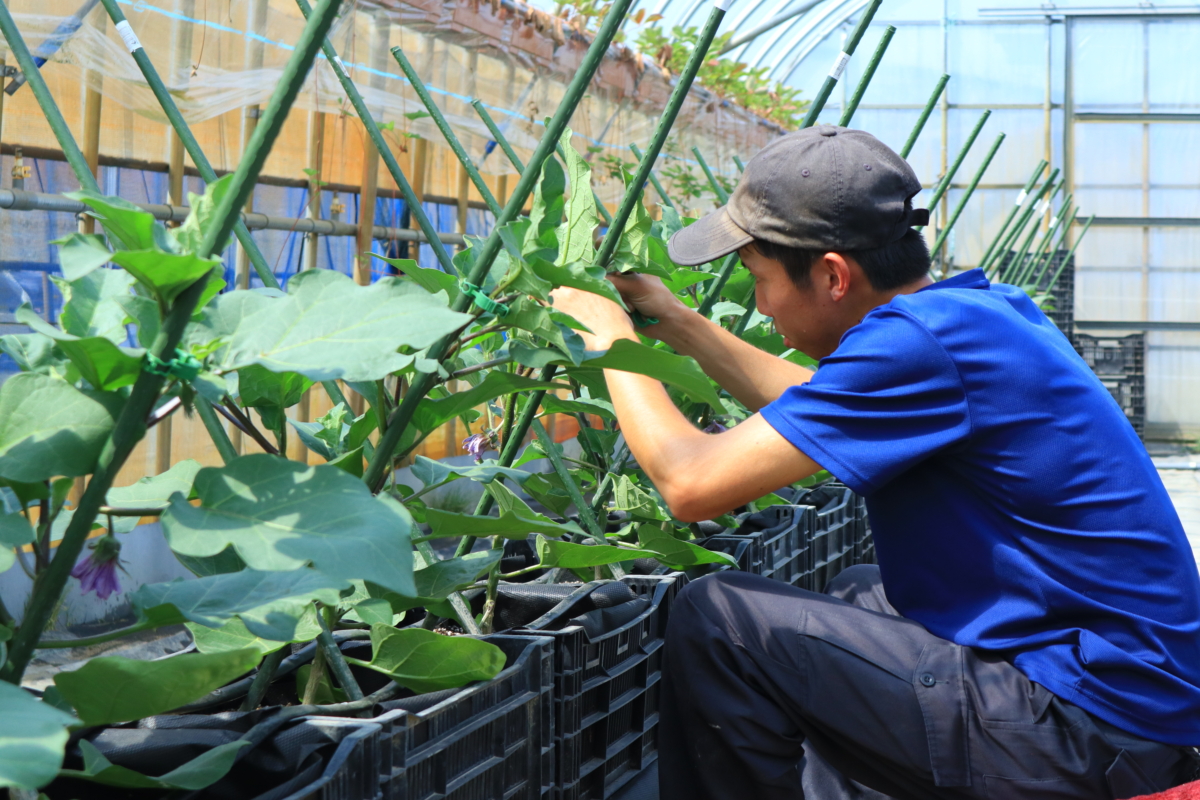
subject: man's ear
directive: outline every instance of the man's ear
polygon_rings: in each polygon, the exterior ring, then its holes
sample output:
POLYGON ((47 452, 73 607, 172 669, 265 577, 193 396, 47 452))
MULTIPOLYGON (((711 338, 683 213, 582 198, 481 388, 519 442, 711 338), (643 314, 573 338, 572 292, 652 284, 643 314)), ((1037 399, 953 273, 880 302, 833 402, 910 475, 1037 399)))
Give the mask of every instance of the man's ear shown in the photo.
POLYGON ((819 281, 818 285, 828 292, 831 300, 838 302, 845 298, 850 291, 851 283, 851 268, 846 259, 840 253, 828 252, 820 257, 813 271, 814 277, 819 281))

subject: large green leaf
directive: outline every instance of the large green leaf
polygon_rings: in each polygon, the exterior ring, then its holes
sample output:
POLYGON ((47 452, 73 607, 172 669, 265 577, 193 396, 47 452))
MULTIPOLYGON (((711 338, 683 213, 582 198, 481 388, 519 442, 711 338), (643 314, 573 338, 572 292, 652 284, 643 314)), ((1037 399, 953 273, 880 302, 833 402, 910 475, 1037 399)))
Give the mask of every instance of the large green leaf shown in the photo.
POLYGON ((122 400, 116 395, 78 390, 61 380, 34 373, 22 373, 9 378, 0 388, 0 477, 26 482, 42 481, 57 476, 73 477, 91 473, 102 447, 113 427, 122 400))
POLYGON ((159 250, 126 250, 113 253, 112 262, 122 267, 164 303, 170 303, 184 290, 220 266, 222 261, 218 258, 203 259, 192 253, 176 254, 163 252, 159 250))
POLYGON ((0 574, 11 568, 15 560, 14 548, 21 547, 34 541, 35 533, 29 522, 23 514, 17 513, 0 515, 0 574))
POLYGON ((173 494, 180 493, 186 498, 190 493, 196 475, 202 467, 196 460, 186 459, 175 464, 166 471, 158 475, 145 477, 129 486, 111 488, 107 495, 107 505, 115 507, 132 508, 165 508, 173 494))
POLYGON ((249 740, 243 739, 216 746, 177 768, 159 777, 146 776, 131 769, 113 764, 89 741, 82 739, 79 743, 84 763, 84 770, 62 770, 62 777, 77 778, 109 786, 134 789, 178 789, 194 791, 205 788, 225 776, 233 765, 241 749, 251 744, 249 740))
POLYGON ((274 372, 298 372, 313 380, 374 381, 409 365, 414 357, 397 352, 404 345, 419 350, 469 322, 470 316, 449 310, 444 297, 429 294, 414 283, 394 278, 383 279, 369 286, 359 286, 349 277, 331 270, 312 270, 296 276, 288 282, 289 295, 264 304, 252 325, 239 325, 222 357, 224 369, 259 364, 274 372))
POLYGON ((413 597, 399 595, 369 583, 365 586, 372 596, 386 600, 390 605, 392 612, 399 613, 412 608, 424 607, 428 609, 432 605, 442 602, 452 593, 472 585, 499 561, 502 552, 495 550, 486 550, 457 557, 438 561, 416 570, 415 575, 418 596, 413 597))
POLYGON ((484 483, 490 483, 501 476, 520 483, 528 479, 532 473, 517 469, 503 467, 493 461, 486 461, 478 465, 456 466, 417 455, 411 469, 414 475, 427 486, 441 484, 453 478, 466 478, 484 483))
POLYGON ((259 365, 251 365, 238 370, 238 393, 242 406, 258 409, 267 428, 278 433, 285 425, 286 409, 299 403, 307 389, 313 385, 313 381, 297 372, 273 372, 259 365))
POLYGON ((543 165, 541 178, 534 190, 530 216, 530 224, 525 233, 522 249, 523 255, 536 257, 552 262, 557 258, 558 246, 556 231, 561 222, 564 211, 564 194, 566 190, 566 175, 556 158, 548 158, 543 165))
POLYGON ((431 431, 447 421, 497 397, 523 391, 533 391, 551 388, 569 388, 564 384, 548 383, 502 371, 492 371, 482 382, 471 388, 437 400, 427 398, 421 401, 414 416, 414 421, 421 430, 431 431))
POLYGON ((0 747, 0 787, 16 787, 33 791, 54 779, 62 763, 65 747, 69 738, 68 726, 77 722, 71 715, 34 697, 18 686, 5 682, 0 682, 0 747))
POLYGON ((140 373, 144 352, 120 347, 112 340, 103 336, 80 337, 60 330, 41 319, 28 305, 18 308, 15 316, 17 320, 29 326, 35 331, 55 340, 58 347, 77 369, 80 375, 95 389, 107 391, 133 384, 140 373))
POLYGON ((620 339, 604 354, 584 362, 584 367, 621 370, 649 376, 681 390, 692 400, 708 404, 717 409, 722 408, 719 398, 708 378, 694 359, 644 345, 628 339, 620 339))
POLYGON ((207 654, 191 653, 153 661, 143 661, 115 656, 94 658, 75 671, 58 673, 54 680, 59 692, 75 709, 85 725, 96 725, 129 721, 167 712, 198 699, 249 671, 259 663, 261 653, 253 647, 241 650, 207 654))
MULTIPOLYGON (((350 413, 345 404, 339 402, 314 422, 304 422, 288 419, 288 423, 294 428, 304 445, 328 461, 333 461, 349 449, 346 443, 347 436, 351 433, 353 427, 344 421, 350 413)), ((370 412, 366 416, 376 420, 374 413, 370 412)))
POLYGON ((653 222, 640 198, 634 202, 633 211, 622 232, 614 257, 613 266, 622 272, 646 272, 665 279, 670 278, 670 273, 657 263, 651 256, 651 230, 653 222))
POLYGON ((78 200, 91 208, 90 214, 100 220, 107 235, 119 248, 127 250, 154 249, 173 251, 174 244, 163 225, 156 220, 152 214, 119 197, 102 195, 86 190, 66 193, 67 197, 78 200))
POLYGON ((616 420, 615 411, 610 401, 595 399, 566 399, 560 398, 555 395, 547 394, 543 399, 541 406, 543 414, 561 413, 568 414, 593 414, 608 420, 616 420))
POLYGON ((441 291, 445 291, 451 300, 458 295, 458 282, 454 276, 439 269, 427 268, 420 267, 417 261, 410 259, 394 259, 384 258, 376 254, 372 254, 376 258, 389 264, 396 268, 407 277, 431 294, 435 294, 441 291))
POLYGON ((622 548, 610 545, 579 544, 547 539, 539 535, 536 547, 540 565, 546 567, 559 567, 571 569, 580 569, 634 560, 634 559, 657 556, 654 551, 622 548))
POLYGON ((203 653, 224 652, 252 647, 258 649, 263 655, 277 650, 291 642, 310 642, 319 635, 321 630, 316 617, 315 607, 310 606, 300 619, 290 640, 284 641, 269 640, 251 634, 240 618, 235 618, 219 628, 213 628, 193 623, 187 623, 187 627, 191 633, 199 651, 203 653))
POLYGON ((127 338, 125 323, 127 316, 121 302, 129 293, 134 281, 131 276, 119 269, 100 269, 74 281, 55 281, 64 295, 64 305, 58 321, 63 331, 78 337, 99 336, 107 338, 118 344, 123 344, 127 338))
POLYGON ((202 506, 194 507, 178 494, 162 516, 163 531, 172 550, 190 556, 213 556, 231 544, 250 568, 266 571, 296 570, 311 562, 318 571, 336 580, 368 580, 402 594, 414 594, 410 541, 411 517, 400 504, 385 495, 373 496, 363 483, 338 468, 327 465, 309 467, 266 454, 244 456, 221 468, 204 468, 197 475, 193 486, 202 506))
POLYGON ((598 223, 595 198, 591 184, 591 165, 572 147, 573 134, 569 128, 564 130, 561 140, 569 183, 565 209, 566 220, 558 230, 559 255, 556 263, 561 265, 579 261, 591 263, 595 257, 594 233, 598 223))
POLYGON ((50 242, 59 246, 59 259, 64 278, 68 281, 75 281, 107 263, 111 260, 112 254, 101 235, 73 233, 66 237, 50 242))
POLYGON ((681 540, 662 530, 657 524, 643 524, 638 527, 638 539, 642 548, 653 551, 661 562, 673 568, 680 569, 706 563, 715 563, 726 564, 737 567, 736 560, 724 553, 712 551, 686 541, 681 540))
POLYGON ((482 640, 465 637, 449 637, 418 628, 400 630, 384 625, 376 624, 370 629, 373 652, 371 662, 347 658, 348 662, 373 669, 389 676, 397 683, 419 694, 459 687, 471 682, 492 679, 504 668, 506 657, 498 647, 482 640))
POLYGON ((566 533, 583 533, 574 523, 554 523, 542 515, 534 515, 538 519, 532 519, 509 512, 502 512, 498 517, 478 516, 448 512, 431 508, 426 511, 426 522, 431 526, 433 539, 466 535, 478 537, 495 536, 512 539, 523 540, 531 533, 544 533, 555 535, 566 533))
POLYGON ((658 502, 648 493, 635 484, 628 475, 618 475, 614 483, 614 509, 627 511, 635 516, 653 520, 667 520, 667 516, 660 507, 658 502))
MULTIPOLYGON (((184 252, 199 254, 200 248, 206 233, 216 221, 216 211, 221 201, 232 185, 234 175, 230 174, 206 185, 203 195, 199 195, 189 192, 187 196, 189 206, 191 210, 187 218, 181 226, 173 232, 179 249, 184 252)), ((218 242, 214 252, 221 252, 225 247, 227 242, 218 242)))
POLYGON ((195 579, 143 585, 129 597, 133 606, 143 612, 162 606, 171 606, 182 620, 186 620, 216 629, 236 617, 240 618, 249 632, 257 637, 277 641, 290 641, 294 636, 298 622, 315 599, 330 606, 338 603, 340 591, 348 587, 348 581, 331 579, 311 569, 304 568, 287 572, 264 572, 251 569, 195 579))
POLYGON ((605 272, 603 268, 580 261, 560 265, 532 257, 529 262, 532 269, 541 277, 556 286, 565 286, 601 295, 623 306, 620 295, 612 284, 605 277, 605 272))
POLYGON ((46 373, 63 360, 55 352, 55 343, 53 339, 42 334, 32 333, 30 334, 13 334, 0 336, 0 352, 6 353, 15 361, 19 369, 24 372, 39 372, 46 373))

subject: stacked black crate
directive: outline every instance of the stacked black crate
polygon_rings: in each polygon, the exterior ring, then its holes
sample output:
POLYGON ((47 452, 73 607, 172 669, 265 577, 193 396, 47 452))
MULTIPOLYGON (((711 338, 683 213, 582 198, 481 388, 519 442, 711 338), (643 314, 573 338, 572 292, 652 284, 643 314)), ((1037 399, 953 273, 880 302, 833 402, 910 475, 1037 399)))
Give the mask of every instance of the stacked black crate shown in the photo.
POLYGON ((1144 439, 1146 406, 1145 357, 1146 345, 1144 332, 1121 336, 1093 336, 1085 334, 1076 334, 1072 340, 1076 350, 1112 395, 1140 437, 1144 439))

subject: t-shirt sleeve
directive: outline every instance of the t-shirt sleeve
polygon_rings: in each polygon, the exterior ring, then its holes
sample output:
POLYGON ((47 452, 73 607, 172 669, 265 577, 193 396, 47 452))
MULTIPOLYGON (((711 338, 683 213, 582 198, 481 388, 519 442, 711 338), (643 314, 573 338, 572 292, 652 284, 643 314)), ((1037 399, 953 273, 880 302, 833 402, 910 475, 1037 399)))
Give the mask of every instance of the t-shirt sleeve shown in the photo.
POLYGON ((835 352, 823 360, 809 383, 793 387, 761 410, 763 418, 787 440, 858 493, 868 494, 935 453, 954 447, 969 438, 971 425, 966 393, 956 364, 926 326, 901 310, 878 308, 845 335, 835 352))

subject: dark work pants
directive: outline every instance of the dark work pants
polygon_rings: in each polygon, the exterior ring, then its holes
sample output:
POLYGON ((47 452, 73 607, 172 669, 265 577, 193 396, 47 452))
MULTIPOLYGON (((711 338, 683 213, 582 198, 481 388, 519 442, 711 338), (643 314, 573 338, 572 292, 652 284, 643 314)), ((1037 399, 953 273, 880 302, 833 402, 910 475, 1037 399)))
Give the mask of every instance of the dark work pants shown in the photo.
POLYGON ((1121 800, 1175 786, 1184 777, 1185 751, 1127 734, 1053 695, 998 657, 937 638, 917 623, 904 619, 888 604, 876 566, 860 565, 842 572, 823 596, 742 572, 718 573, 688 584, 674 603, 667 633, 660 729, 660 787, 663 800, 802 800, 949 798, 1121 800))

